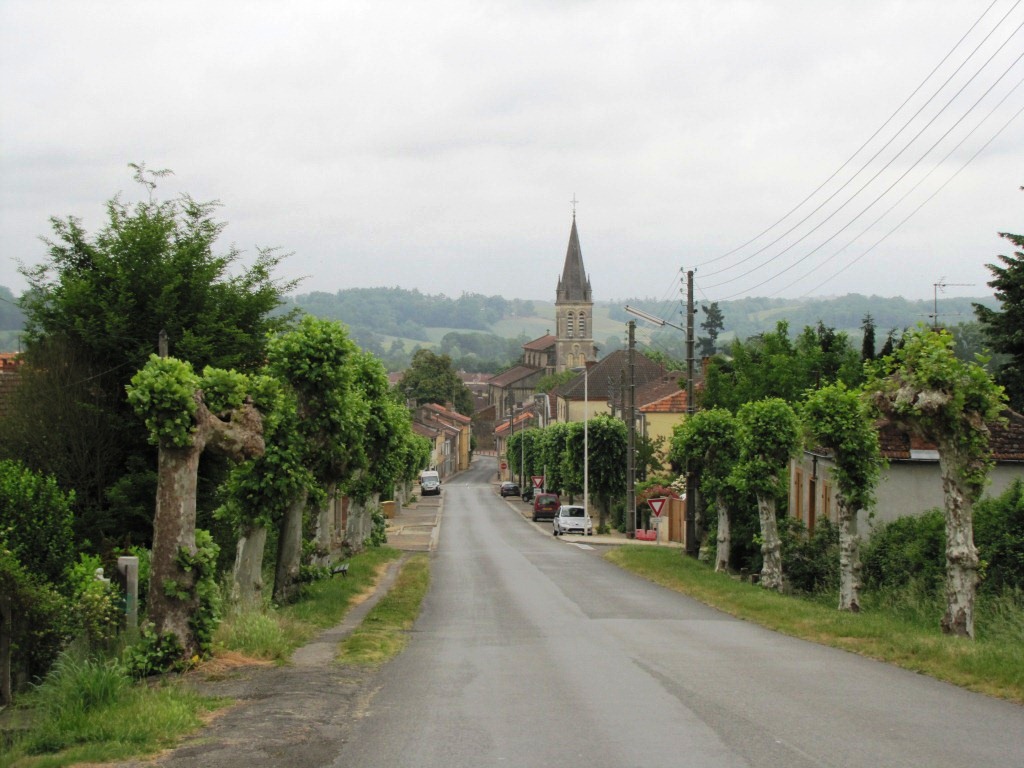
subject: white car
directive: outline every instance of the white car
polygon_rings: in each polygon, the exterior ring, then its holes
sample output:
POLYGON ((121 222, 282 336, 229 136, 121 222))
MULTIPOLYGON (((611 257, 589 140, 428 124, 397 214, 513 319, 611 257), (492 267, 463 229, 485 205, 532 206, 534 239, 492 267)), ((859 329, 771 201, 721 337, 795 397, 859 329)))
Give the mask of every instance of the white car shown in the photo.
POLYGON ((583 506, 569 505, 562 505, 553 520, 553 535, 557 536, 567 533, 575 533, 587 535, 593 535, 593 522, 583 506))

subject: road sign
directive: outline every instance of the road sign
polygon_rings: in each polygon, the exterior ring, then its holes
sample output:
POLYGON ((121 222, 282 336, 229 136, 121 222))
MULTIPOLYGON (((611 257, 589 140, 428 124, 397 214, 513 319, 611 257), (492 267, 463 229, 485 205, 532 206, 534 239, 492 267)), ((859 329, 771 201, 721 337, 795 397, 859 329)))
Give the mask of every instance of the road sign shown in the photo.
POLYGON ((501 469, 503 470, 507 469, 507 463, 503 462, 502 462, 500 466, 501 469))
POLYGON ((543 486, 544 476, 531 476, 532 481, 534 489, 541 489, 543 486))
POLYGON ((652 498, 647 501, 655 517, 659 519, 667 499, 664 497, 659 498, 652 498))

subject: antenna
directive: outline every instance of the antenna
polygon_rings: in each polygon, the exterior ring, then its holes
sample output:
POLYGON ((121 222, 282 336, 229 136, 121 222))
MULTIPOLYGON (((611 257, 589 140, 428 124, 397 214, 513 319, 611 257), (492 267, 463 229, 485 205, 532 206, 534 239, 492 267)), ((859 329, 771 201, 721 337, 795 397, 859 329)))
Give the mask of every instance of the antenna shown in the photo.
POLYGON ((937 307, 937 297, 940 290, 944 292, 945 287, 970 287, 975 284, 962 284, 948 283, 943 275, 938 282, 933 284, 933 312, 931 316, 933 320, 933 329, 938 330, 938 321, 939 315, 937 307))

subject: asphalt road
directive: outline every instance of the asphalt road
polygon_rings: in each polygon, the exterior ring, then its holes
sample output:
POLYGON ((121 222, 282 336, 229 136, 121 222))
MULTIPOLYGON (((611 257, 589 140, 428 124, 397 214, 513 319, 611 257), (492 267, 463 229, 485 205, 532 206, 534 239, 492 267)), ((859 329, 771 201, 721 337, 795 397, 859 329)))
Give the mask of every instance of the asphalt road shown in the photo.
POLYGON ((781 636, 735 619, 625 573, 602 560, 594 550, 551 537, 549 526, 532 525, 518 511, 519 500, 505 501, 495 494, 493 459, 478 459, 473 469, 446 483, 440 542, 432 563, 432 585, 408 649, 380 672, 359 719, 348 731, 333 766, 442 768, 494 766, 622 767, 627 766, 743 766, 799 768, 806 766, 928 766, 1024 766, 1024 709, 851 654, 781 636))

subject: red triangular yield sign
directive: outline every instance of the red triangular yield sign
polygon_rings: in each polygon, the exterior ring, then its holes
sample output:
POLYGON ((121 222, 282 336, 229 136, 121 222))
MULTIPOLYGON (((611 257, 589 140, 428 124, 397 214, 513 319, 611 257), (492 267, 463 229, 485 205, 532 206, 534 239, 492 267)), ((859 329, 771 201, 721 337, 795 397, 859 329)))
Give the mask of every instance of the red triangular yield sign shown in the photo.
POLYGON ((531 476, 532 481, 534 489, 539 489, 543 487, 544 476, 531 476))
POLYGON ((655 517, 660 517, 666 501, 665 496, 660 498, 652 498, 647 501, 655 517))

